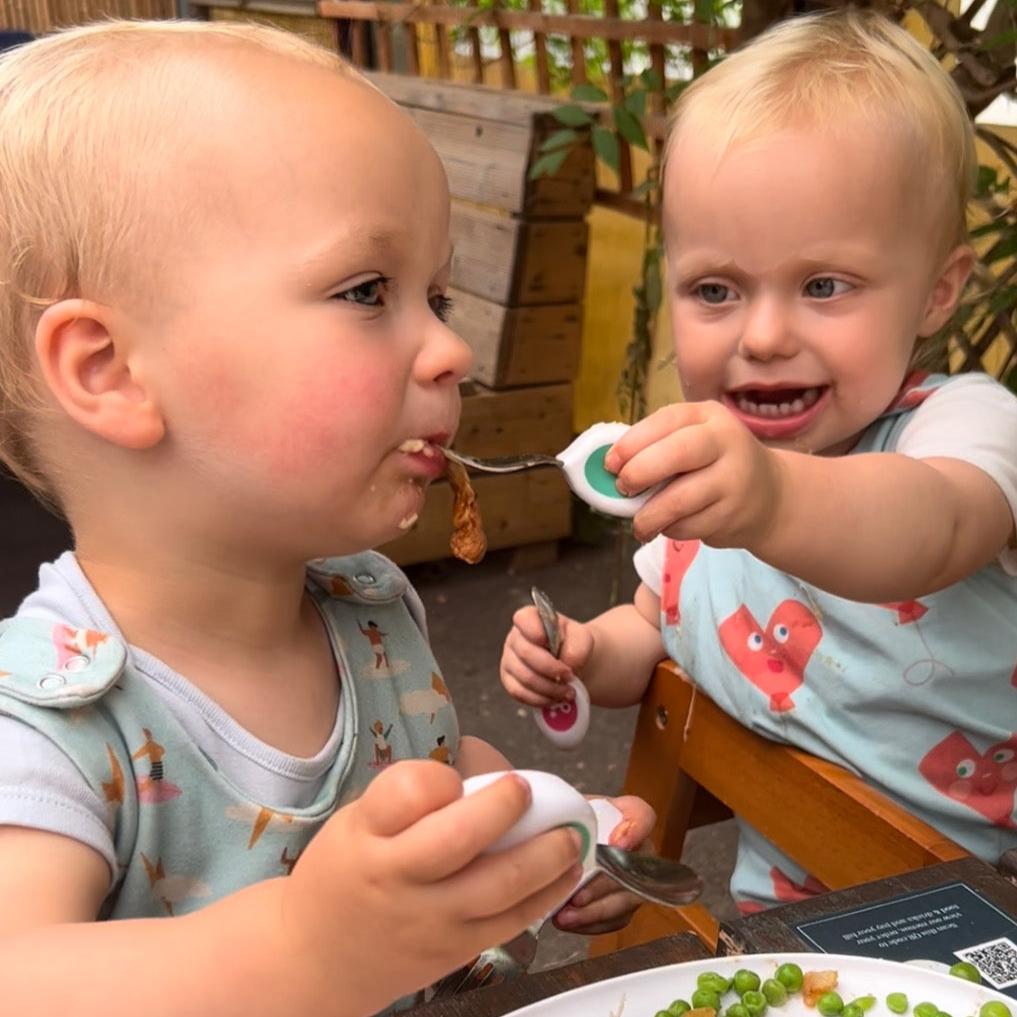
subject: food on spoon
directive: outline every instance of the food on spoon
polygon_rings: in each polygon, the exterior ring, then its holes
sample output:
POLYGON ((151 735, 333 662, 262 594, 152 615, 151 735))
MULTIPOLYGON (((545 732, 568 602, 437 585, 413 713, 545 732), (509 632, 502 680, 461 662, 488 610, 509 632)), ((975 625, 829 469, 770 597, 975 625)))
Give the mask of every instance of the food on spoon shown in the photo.
POLYGON ((466 469, 460 464, 449 459, 447 463, 447 474, 453 494, 453 504, 452 519, 453 529, 450 541, 450 548, 454 556, 470 564, 475 564, 482 560, 487 548, 487 542, 475 494, 471 486, 466 469))
POLYGON ((831 970, 823 970, 821 971, 811 971, 804 973, 802 987, 803 998, 806 1005, 814 1008, 822 996, 836 988, 838 981, 837 971, 831 970))

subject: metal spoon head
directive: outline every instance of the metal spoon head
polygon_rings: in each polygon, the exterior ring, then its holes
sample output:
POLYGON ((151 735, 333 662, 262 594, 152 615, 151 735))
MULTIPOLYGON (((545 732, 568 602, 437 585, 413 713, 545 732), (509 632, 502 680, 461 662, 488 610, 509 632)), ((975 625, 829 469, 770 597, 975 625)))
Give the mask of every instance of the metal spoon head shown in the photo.
POLYGON ((606 844, 597 844, 596 859, 598 866, 622 886, 649 901, 671 907, 679 907, 692 903, 702 894, 703 880, 696 872, 680 862, 648 854, 626 851, 606 844))

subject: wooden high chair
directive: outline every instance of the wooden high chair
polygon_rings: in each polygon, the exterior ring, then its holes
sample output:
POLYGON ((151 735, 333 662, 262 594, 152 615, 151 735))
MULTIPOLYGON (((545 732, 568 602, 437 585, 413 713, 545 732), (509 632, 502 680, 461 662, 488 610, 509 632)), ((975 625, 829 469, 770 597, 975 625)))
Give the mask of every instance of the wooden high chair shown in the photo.
MULTIPOLYGON (((695 687, 672 661, 658 663, 640 710, 623 793, 641 796, 655 808, 658 818, 653 840, 661 856, 680 858, 687 830, 737 814, 832 891, 966 856, 969 852, 842 768, 804 752, 763 738, 731 718, 695 687)), ((711 949, 717 944, 718 920, 701 904, 675 910, 644 904, 626 929, 597 938, 593 952, 603 953, 681 931, 694 931, 711 949)))

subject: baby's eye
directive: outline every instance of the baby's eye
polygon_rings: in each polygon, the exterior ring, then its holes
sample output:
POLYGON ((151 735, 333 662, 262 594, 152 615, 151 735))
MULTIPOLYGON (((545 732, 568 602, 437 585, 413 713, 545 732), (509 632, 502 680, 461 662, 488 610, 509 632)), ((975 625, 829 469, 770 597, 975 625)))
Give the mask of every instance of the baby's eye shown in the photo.
POLYGON ((729 286, 718 283, 709 282, 698 285, 695 289, 695 294, 705 303, 713 305, 718 305, 724 303, 734 296, 729 286))
POLYGON ((378 277, 358 284, 334 295, 333 299, 368 307, 379 307, 383 305, 384 290, 390 280, 386 277, 378 277))
POLYGON ((806 296, 815 299, 829 299, 847 292, 853 287, 845 281, 829 277, 818 277, 808 281, 805 285, 804 290, 806 296))
POLYGON ((448 322, 453 305, 453 300, 444 294, 438 294, 430 297, 429 301, 432 311, 438 319, 444 323, 448 322))

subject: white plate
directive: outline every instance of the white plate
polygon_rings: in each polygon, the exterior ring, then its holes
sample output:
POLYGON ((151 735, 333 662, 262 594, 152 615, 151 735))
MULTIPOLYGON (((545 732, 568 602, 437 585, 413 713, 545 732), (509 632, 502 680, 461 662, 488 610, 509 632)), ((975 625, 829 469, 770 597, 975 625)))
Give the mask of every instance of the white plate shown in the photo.
MULTIPOLYGON (((1017 1017, 1017 1001, 990 988, 912 963, 907 964, 846 955, 805 953, 799 954, 762 954, 706 959, 637 972, 585 986, 514 1011, 509 1017, 652 1017, 678 997, 689 1001, 699 974, 712 970, 728 978, 741 968, 752 970, 764 981, 784 962, 798 963, 804 971, 835 970, 839 973, 837 991, 847 1003, 861 996, 873 994, 878 1001, 865 1017, 895 1017, 884 1003, 889 992, 905 992, 910 1005, 906 1017, 913 1017, 913 1006, 928 1000, 953 1017, 976 1017, 982 1004, 994 999, 1006 1004, 1017 1017)), ((790 996, 785 1006, 769 1008, 764 1017, 820 1017, 817 1009, 806 1007, 799 992, 790 996)), ((721 1012, 737 1000, 733 990, 723 998, 721 1012)))

